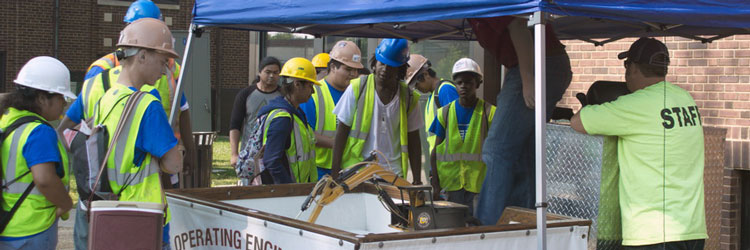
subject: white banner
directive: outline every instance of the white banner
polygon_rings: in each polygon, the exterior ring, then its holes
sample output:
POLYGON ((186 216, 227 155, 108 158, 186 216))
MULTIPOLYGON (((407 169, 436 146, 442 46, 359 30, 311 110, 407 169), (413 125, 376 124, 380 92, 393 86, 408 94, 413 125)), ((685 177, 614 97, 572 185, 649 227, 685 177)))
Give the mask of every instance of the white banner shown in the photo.
MULTIPOLYGON (((329 249, 357 249, 354 243, 284 225, 177 199, 168 196, 169 207, 172 213, 172 219, 170 223, 170 239, 173 250, 204 249, 284 250, 329 249)), ((508 231, 434 237, 412 239, 362 243, 358 249, 406 249, 410 250, 465 249, 536 249, 536 230, 516 230, 508 231)), ((571 227, 548 228, 547 241, 549 249, 587 250, 588 226, 569 226, 571 227)), ((367 237, 358 233, 358 237, 367 237)))

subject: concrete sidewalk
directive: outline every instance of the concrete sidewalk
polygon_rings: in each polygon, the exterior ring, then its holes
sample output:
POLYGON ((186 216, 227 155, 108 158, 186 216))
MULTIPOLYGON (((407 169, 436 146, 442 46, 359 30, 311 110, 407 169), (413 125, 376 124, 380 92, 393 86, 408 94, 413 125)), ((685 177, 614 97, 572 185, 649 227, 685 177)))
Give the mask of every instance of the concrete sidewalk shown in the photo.
POLYGON ((68 219, 64 221, 61 219, 58 220, 58 241, 56 249, 61 250, 74 250, 73 237, 73 231, 75 218, 76 214, 75 215, 76 210, 75 207, 78 204, 75 204, 73 209, 70 211, 70 215, 68 219))

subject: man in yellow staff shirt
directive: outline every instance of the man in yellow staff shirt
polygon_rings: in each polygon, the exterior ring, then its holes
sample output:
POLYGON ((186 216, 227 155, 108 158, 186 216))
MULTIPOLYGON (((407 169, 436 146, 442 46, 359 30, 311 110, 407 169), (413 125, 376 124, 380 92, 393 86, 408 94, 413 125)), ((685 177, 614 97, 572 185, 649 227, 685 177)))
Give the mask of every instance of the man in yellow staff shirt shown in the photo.
POLYGON ((617 155, 620 168, 619 185, 623 245, 625 249, 703 249, 707 236, 705 220, 703 175, 704 163, 704 142, 701 118, 696 103, 687 91, 664 80, 670 60, 665 44, 651 38, 640 38, 626 51, 619 54, 618 59, 624 59, 626 85, 632 93, 620 97, 614 101, 598 105, 585 106, 571 120, 571 125, 577 132, 618 137, 617 155))

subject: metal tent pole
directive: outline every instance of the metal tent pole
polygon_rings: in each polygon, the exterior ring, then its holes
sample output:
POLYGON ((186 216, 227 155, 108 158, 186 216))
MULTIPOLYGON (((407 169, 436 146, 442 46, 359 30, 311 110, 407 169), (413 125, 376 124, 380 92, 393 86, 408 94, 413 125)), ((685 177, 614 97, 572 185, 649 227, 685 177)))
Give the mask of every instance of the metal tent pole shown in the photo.
POLYGON ((184 74, 187 67, 187 63, 190 51, 192 41, 194 34, 194 30, 198 28, 195 24, 191 23, 189 29, 187 40, 184 51, 177 85, 174 93, 174 97, 172 101, 170 114, 169 115, 169 125, 175 125, 174 117, 179 107, 180 99, 181 101, 182 86, 184 79, 184 74))
POLYGON ((546 62, 545 29, 545 19, 546 13, 538 11, 534 12, 528 23, 534 27, 534 61, 535 111, 535 135, 536 189, 537 235, 537 249, 542 250, 546 250, 546 208, 547 206, 546 197, 546 133, 545 129, 546 119, 546 62))

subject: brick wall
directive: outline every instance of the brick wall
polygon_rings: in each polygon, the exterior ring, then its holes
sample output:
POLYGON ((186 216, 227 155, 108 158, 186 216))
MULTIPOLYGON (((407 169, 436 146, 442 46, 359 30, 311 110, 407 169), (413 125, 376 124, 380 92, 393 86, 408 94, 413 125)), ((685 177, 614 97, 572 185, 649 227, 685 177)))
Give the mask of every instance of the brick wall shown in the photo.
MULTIPOLYGON (((58 57, 73 73, 82 75, 90 64, 101 56, 114 50, 121 30, 126 26, 122 21, 128 7, 98 4, 97 0, 60 1, 58 57), (112 13, 111 22, 104 22, 105 13, 112 13), (112 46, 104 46, 104 38, 112 39, 112 46)), ((0 82, 0 90, 4 91, 12 86, 12 81, 25 62, 34 57, 43 55, 54 56, 55 0, 40 0, 38 1, 10 1, 1 5, 0 12, 0 51, 6 54, 5 82, 0 82)), ((226 83, 237 84, 247 82, 248 31, 217 31, 213 34, 225 33, 217 36, 212 36, 212 62, 211 66, 212 82, 213 86, 222 86, 226 83), (219 56, 215 54, 219 46, 224 55, 219 56)), ((194 1, 188 0, 180 0, 180 10, 162 8, 162 16, 172 18, 171 30, 186 30, 191 20, 191 13, 194 1)))
MULTIPOLYGON (((750 119, 750 35, 738 35, 729 37, 706 44, 691 40, 677 37, 658 38, 666 43, 670 51, 671 63, 667 80, 689 91, 696 101, 701 113, 704 125, 727 128, 726 162, 729 166, 749 166, 748 150, 750 119)), ((579 109, 580 105, 574 96, 575 93, 584 92, 593 81, 601 80, 624 81, 624 69, 622 61, 616 59, 617 53, 626 50, 635 39, 625 39, 598 47, 579 41, 565 41, 571 59, 573 78, 571 85, 559 105, 579 109)))

